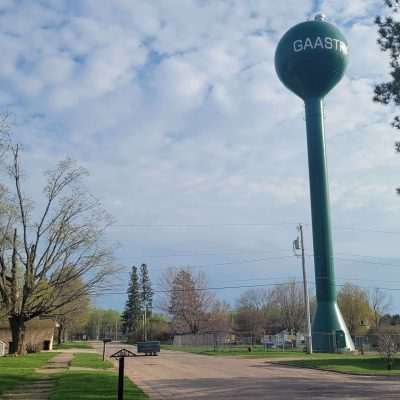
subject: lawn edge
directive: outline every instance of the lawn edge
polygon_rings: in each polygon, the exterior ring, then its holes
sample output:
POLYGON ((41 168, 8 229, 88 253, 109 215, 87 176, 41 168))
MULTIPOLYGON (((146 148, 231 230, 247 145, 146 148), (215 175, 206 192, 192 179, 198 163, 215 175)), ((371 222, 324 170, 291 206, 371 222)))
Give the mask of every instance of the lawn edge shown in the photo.
MULTIPOLYGON (((166 349, 161 347, 161 352, 167 351, 174 352, 185 353, 204 356, 210 357, 233 358, 261 359, 263 358, 267 359, 282 358, 286 357, 281 355, 274 356, 270 356, 267 352, 261 354, 256 352, 250 352, 242 354, 223 354, 223 352, 218 353, 208 352, 207 351, 199 352, 186 350, 170 349, 166 349)), ((288 355, 287 358, 291 357, 300 359, 305 355, 297 353, 293 355, 288 355)))
POLYGON ((360 373, 346 371, 342 371, 331 369, 323 368, 308 366, 296 365, 292 365, 287 362, 283 361, 269 361, 268 364, 276 365, 285 367, 289 368, 300 369, 306 369, 316 371, 327 372, 335 374, 355 376, 356 377, 366 377, 383 378, 387 379, 388 378, 395 380, 400 380, 400 373, 397 375, 384 374, 360 373))

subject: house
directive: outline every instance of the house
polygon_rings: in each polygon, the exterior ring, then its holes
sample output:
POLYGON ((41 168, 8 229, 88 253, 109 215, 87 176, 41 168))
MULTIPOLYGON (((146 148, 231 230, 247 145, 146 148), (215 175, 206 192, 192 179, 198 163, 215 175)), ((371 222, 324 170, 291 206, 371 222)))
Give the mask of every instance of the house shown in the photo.
POLYGON ((284 330, 274 335, 265 335, 262 341, 272 347, 289 347, 294 348, 292 347, 300 348, 304 347, 305 343, 305 336, 303 333, 299 332, 296 334, 287 330, 284 330))
MULTIPOLYGON (((41 319, 37 318, 31 320, 26 323, 25 338, 24 342, 27 349, 33 349, 37 351, 44 350, 52 350, 54 337, 55 328, 58 327, 58 323, 51 319, 41 319)), ((8 354, 10 345, 12 338, 8 320, 0 320, 0 340, 4 345, 4 354, 8 354)))

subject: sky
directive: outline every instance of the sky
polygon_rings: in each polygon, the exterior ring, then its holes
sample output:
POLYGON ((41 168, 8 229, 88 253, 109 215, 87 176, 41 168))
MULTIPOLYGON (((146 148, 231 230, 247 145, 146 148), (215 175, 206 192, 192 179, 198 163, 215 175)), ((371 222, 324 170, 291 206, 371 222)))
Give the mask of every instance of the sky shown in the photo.
MULTIPOLYGON (((343 31, 349 42, 349 66, 341 82, 325 99, 326 136, 337 285, 349 282, 367 288, 382 287, 392 298, 391 312, 400 312, 400 269, 399 240, 400 198, 394 191, 400 184, 400 155, 395 155, 394 142, 399 135, 389 124, 396 110, 372 102, 374 85, 388 79, 388 57, 378 49, 374 17, 385 12, 382 0, 282 0, 96 0, 66 1, 0 0, 0 110, 11 114, 13 140, 22 144, 26 191, 39 207, 44 172, 66 156, 72 157, 89 170, 88 187, 116 221, 107 234, 107 241, 116 247, 116 261, 125 268, 115 278, 118 292, 125 292, 131 266, 147 262, 155 290, 168 267, 190 266, 207 274, 209 286, 215 289, 217 297, 233 305, 247 286, 273 284, 301 278, 300 260, 293 255, 292 242, 297 236, 296 224, 304 223, 307 269, 311 287, 314 280, 304 110, 301 100, 287 90, 278 79, 274 67, 274 53, 278 42, 287 29, 322 12, 343 31)), ((121 309, 126 299, 124 294, 108 294, 94 299, 97 306, 121 309)))

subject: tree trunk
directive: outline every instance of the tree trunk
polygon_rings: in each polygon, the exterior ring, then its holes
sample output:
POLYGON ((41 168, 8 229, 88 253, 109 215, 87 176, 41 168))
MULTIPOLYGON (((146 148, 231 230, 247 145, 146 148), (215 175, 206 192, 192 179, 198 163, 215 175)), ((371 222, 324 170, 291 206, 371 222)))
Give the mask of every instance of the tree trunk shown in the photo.
POLYGON ((60 345, 62 340, 62 325, 63 324, 59 323, 59 326, 57 334, 57 344, 60 345))
POLYGON ((21 355, 25 353, 24 339, 25 331, 25 323, 24 319, 20 316, 12 316, 9 318, 10 330, 11 328, 12 341, 10 347, 10 354, 17 354, 21 355))

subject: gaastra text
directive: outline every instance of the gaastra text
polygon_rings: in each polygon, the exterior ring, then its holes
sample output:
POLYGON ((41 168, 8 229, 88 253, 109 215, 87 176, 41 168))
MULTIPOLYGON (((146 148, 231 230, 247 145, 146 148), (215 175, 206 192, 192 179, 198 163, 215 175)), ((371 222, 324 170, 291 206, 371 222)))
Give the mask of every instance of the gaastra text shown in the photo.
POLYGON ((340 52, 344 54, 348 54, 347 44, 340 40, 330 37, 326 37, 322 38, 319 36, 314 39, 308 38, 301 40, 295 40, 293 43, 293 48, 294 52, 300 52, 310 50, 319 49, 317 48, 335 50, 340 52))

